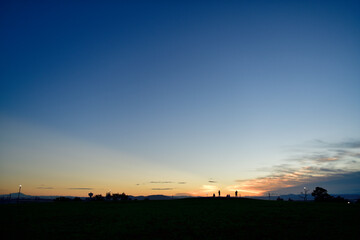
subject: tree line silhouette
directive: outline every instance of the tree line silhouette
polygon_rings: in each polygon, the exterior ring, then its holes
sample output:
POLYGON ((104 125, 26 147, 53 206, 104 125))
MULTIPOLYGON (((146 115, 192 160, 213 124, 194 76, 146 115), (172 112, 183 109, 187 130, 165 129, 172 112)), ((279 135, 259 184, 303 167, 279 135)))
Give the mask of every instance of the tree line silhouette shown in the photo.
MULTIPOLYGON (((311 194, 314 198, 315 203, 316 202, 330 202, 347 203, 351 203, 346 199, 340 196, 335 197, 330 195, 327 190, 321 187, 316 187, 311 194)), ((104 197, 100 194, 95 195, 91 192, 87 194, 89 196, 88 200, 93 201, 126 201, 131 200, 130 197, 123 192, 122 194, 117 193, 111 194, 109 191, 104 197)), ((64 202, 69 201, 79 201, 83 200, 79 197, 76 197, 72 199, 67 197, 59 197, 54 200, 64 202)), ((301 197, 303 198, 305 202, 307 198, 307 191, 300 193, 305 196, 301 197)), ((283 200, 280 196, 275 200, 279 201, 283 201, 283 200)), ((238 192, 236 191, 235 193, 235 197, 238 197, 238 192)), ((356 202, 356 203, 360 203, 360 199, 359 198, 356 202)), ((218 192, 219 197, 221 196, 220 193, 220 189, 218 192)), ((290 197, 288 201, 293 201, 290 197)), ((213 197, 215 197, 215 193, 214 192, 213 197)), ((228 198, 231 195, 227 195, 228 198)))
MULTIPOLYGON (((120 193, 113 193, 115 194, 108 193, 107 192, 105 196, 103 196, 100 194, 93 196, 95 195, 91 192, 88 194, 89 198, 88 200, 93 201, 126 201, 131 200, 128 195, 127 195, 124 193, 118 194, 120 193)), ((55 201, 59 202, 78 201, 82 201, 80 197, 76 197, 72 199, 67 197, 59 197, 54 200, 55 201)))
POLYGON ((110 192, 106 193, 105 197, 100 194, 96 195, 93 198, 93 193, 90 192, 89 194, 90 200, 99 201, 105 201, 103 200, 111 201, 125 201, 130 200, 129 196, 124 193, 124 192, 120 194, 118 193, 111 194, 110 192))
POLYGON ((320 187, 316 187, 314 191, 313 191, 311 195, 314 197, 314 201, 319 202, 349 202, 348 200, 343 198, 343 197, 338 196, 336 197, 329 195, 326 189, 320 187))

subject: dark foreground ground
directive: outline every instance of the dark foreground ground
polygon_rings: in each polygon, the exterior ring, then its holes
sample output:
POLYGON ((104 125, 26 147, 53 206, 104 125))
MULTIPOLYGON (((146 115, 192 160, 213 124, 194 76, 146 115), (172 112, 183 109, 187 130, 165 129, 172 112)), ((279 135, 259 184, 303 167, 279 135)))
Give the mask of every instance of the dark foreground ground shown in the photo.
POLYGON ((283 202, 241 199, 221 199, 203 198, 201 199, 190 199, 159 201, 105 202, 60 202, 44 203, 4 204, 0 205, 1 219, 1 239, 303 239, 360 239, 360 205, 350 204, 302 202, 283 202))

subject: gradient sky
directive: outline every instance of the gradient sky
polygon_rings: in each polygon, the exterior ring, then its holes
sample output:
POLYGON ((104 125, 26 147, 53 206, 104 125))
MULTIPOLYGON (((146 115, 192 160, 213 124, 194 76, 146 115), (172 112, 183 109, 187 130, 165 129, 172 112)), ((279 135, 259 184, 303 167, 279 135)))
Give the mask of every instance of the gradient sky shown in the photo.
POLYGON ((313 187, 319 185, 328 189, 330 193, 360 193, 360 1, 336 1, 34 1, 0 1, 0 194, 16 192, 19 184, 23 185, 23 193, 37 195, 69 195, 86 196, 89 191, 103 195, 108 191, 139 195, 159 194, 172 195, 196 195, 205 196, 221 190, 223 195, 239 190, 242 195, 260 195, 268 193, 299 193, 304 186, 313 187))

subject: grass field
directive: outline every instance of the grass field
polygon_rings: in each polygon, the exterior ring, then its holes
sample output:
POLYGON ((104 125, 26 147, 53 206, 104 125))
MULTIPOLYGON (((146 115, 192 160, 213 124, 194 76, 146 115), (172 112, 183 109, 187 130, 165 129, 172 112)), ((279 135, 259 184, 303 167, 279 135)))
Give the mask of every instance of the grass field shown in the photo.
POLYGON ((101 202, 62 202, 15 204, 6 204, 0 205, 1 215, 1 235, 7 239, 151 239, 360 239, 360 206, 334 203, 294 202, 282 202, 245 199, 207 198, 191 199, 160 201, 101 202))

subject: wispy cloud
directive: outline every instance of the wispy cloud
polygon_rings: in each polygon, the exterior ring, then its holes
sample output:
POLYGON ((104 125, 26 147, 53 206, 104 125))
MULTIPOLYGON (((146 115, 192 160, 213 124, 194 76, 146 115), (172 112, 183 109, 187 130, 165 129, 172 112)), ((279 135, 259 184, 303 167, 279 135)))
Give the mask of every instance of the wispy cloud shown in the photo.
POLYGON ((217 183, 217 181, 215 179, 211 178, 207 181, 210 183, 217 183))
POLYGON ((55 189, 52 187, 45 187, 39 186, 41 187, 37 187, 37 189, 44 189, 48 190, 55 189))
POLYGON ((352 149, 356 149, 360 148, 360 140, 356 140, 352 139, 352 140, 343 141, 335 143, 328 142, 320 140, 315 140, 315 142, 319 144, 321 147, 330 148, 341 148, 339 149, 345 148, 352 149))
POLYGON ((176 193, 175 196, 181 197, 185 197, 192 196, 188 193, 176 193))
POLYGON ((210 192, 217 191, 218 187, 217 189, 217 186, 211 185, 203 185, 202 188, 203 191, 206 192, 210 192))
POLYGON ((173 190, 173 188, 152 188, 152 190, 173 190))
POLYGON ((322 158, 318 158, 317 161, 320 162, 330 162, 339 160, 339 158, 337 157, 326 157, 322 158))
POLYGON ((93 188, 66 188, 69 190, 93 190, 93 188))
POLYGON ((343 142, 336 144, 332 144, 332 145, 330 144, 331 147, 336 148, 349 148, 356 149, 360 148, 360 141, 345 141, 347 142, 343 142))
POLYGON ((217 191, 220 189, 215 185, 202 185, 200 189, 190 192, 187 194, 194 196, 202 196, 210 194, 217 193, 217 191))
POLYGON ((233 186, 228 186, 228 190, 237 190, 246 194, 253 195, 260 195, 270 191, 275 191, 280 189, 289 188, 300 185, 308 185, 312 183, 328 181, 331 179, 336 179, 360 171, 360 153, 356 151, 359 146, 359 141, 336 143, 329 144, 321 141, 320 142, 324 148, 322 149, 295 157, 288 160, 288 163, 274 166, 273 167, 260 169, 262 171, 269 171, 270 173, 266 176, 253 179, 240 179, 235 181, 237 184, 233 186))
POLYGON ((186 184, 186 182, 178 182, 178 184, 186 184))
POLYGON ((165 184, 174 183, 172 181, 150 181, 151 184, 165 184))

